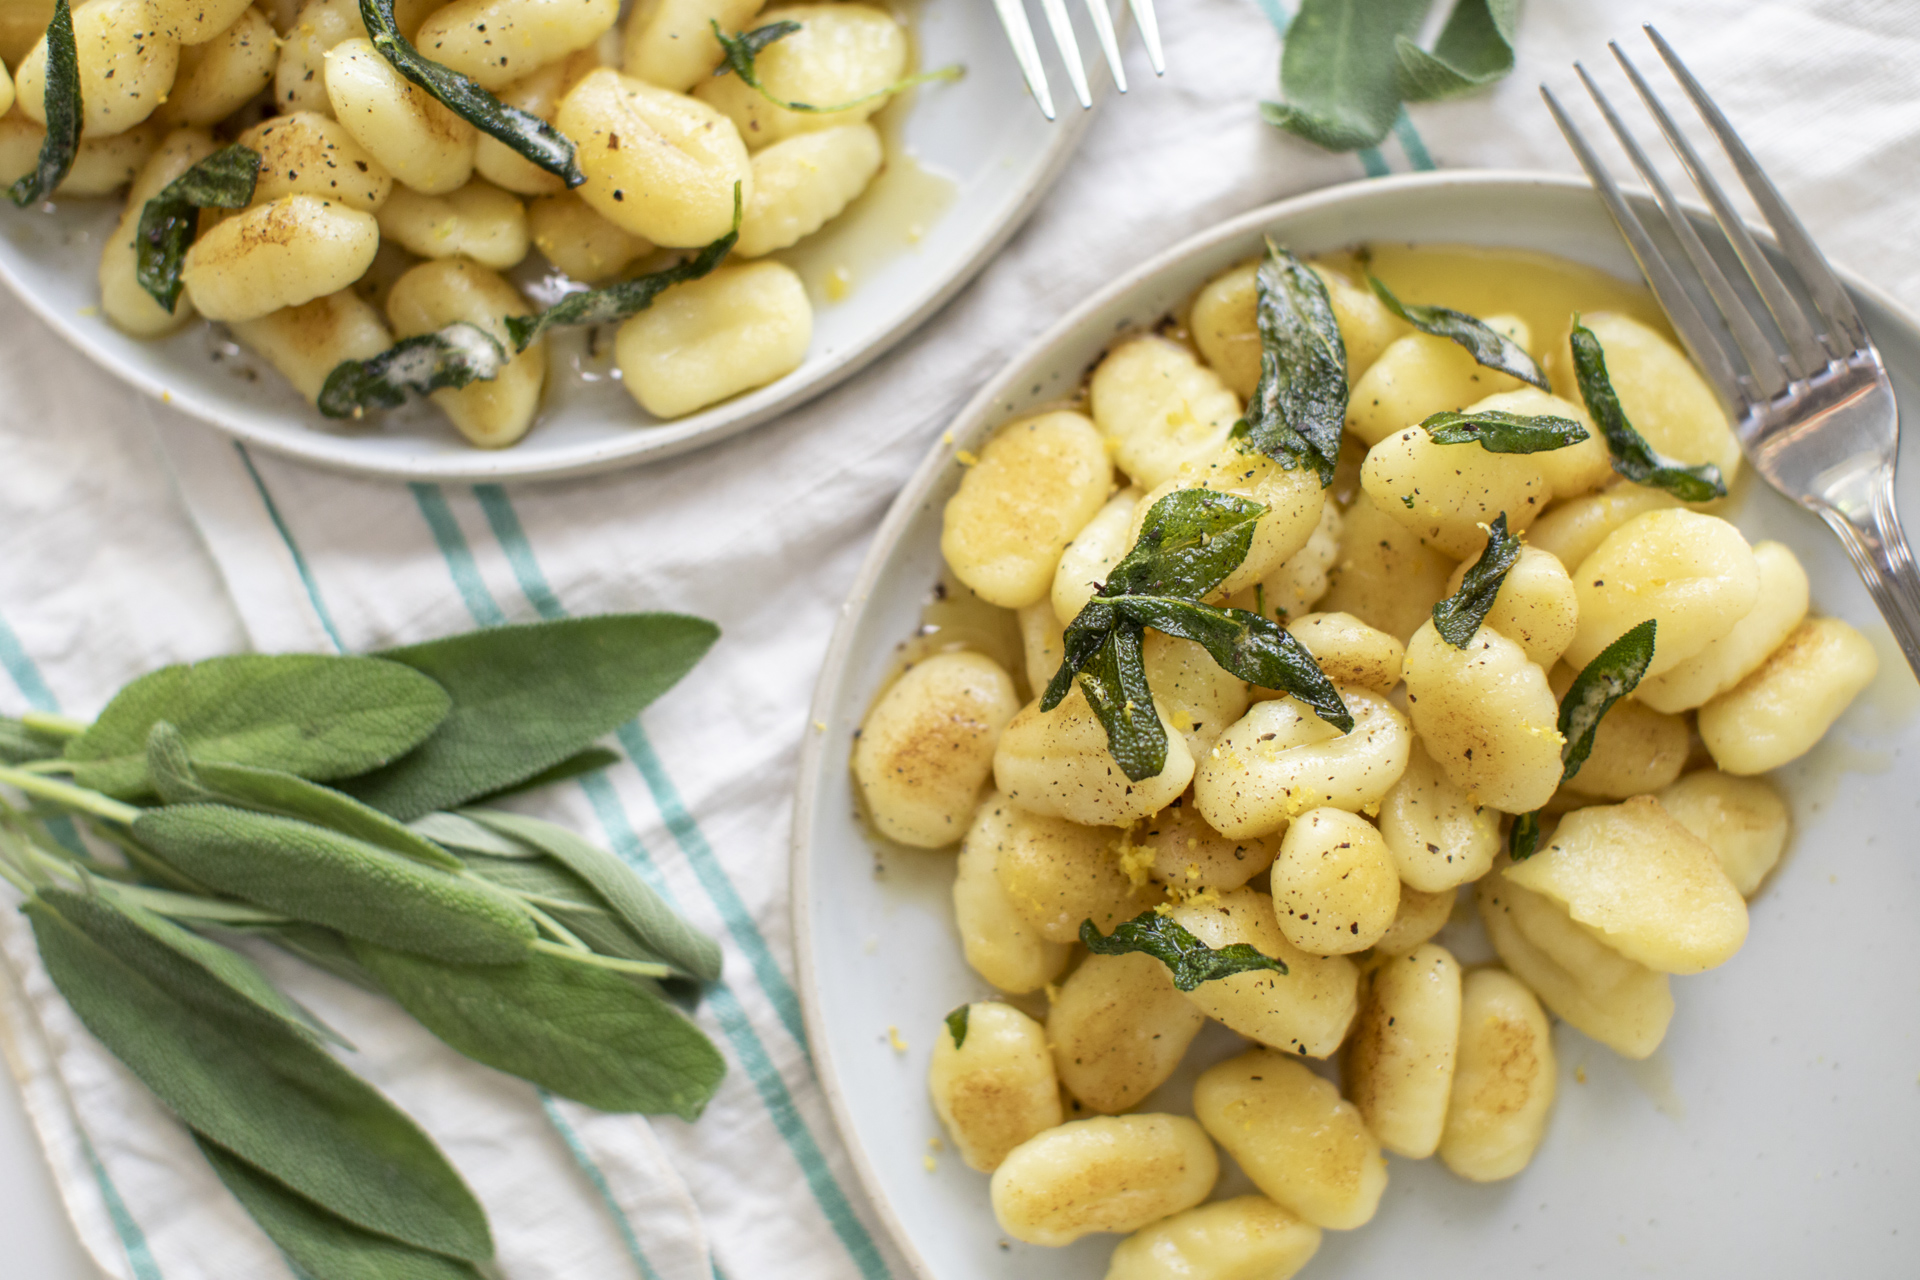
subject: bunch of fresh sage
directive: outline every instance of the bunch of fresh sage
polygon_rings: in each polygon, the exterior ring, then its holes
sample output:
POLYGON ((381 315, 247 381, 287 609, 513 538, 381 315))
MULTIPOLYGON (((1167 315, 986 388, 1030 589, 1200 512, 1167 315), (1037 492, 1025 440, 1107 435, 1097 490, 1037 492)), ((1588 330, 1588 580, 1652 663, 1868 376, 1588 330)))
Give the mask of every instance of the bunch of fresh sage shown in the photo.
POLYGON ((725 1071, 722 1056, 680 1008, 721 971, 718 944, 686 925, 622 860, 558 825, 493 807, 487 801, 607 765, 613 756, 593 744, 678 681, 716 639, 712 623, 673 614, 628 614, 491 628, 367 656, 240 655, 157 669, 125 686, 90 725, 44 714, 0 721, 0 781, 25 799, 0 802, 0 876, 17 889, 51 979, 87 1028, 189 1127, 221 1179, 302 1272, 315 1280, 474 1277, 493 1249, 484 1212, 428 1136, 327 1051, 346 1042, 277 988, 233 941, 263 939, 392 1000, 461 1054, 600 1109, 698 1117, 725 1071))

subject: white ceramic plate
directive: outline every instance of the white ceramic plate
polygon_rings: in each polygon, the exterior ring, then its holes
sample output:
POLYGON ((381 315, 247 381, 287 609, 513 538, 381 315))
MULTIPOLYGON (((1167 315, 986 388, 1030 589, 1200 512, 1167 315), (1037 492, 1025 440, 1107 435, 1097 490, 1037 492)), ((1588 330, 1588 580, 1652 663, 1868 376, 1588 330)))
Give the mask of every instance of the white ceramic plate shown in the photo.
POLYGON ((1035 206, 1083 134, 1091 114, 1074 109, 1049 125, 1027 95, 991 7, 966 0, 937 0, 917 6, 913 26, 922 67, 962 64, 964 79, 919 90, 906 110, 890 106, 889 159, 909 152, 917 165, 891 165, 866 196, 798 253, 816 310, 812 345, 802 368, 768 386, 663 425, 648 418, 610 375, 610 359, 589 357, 583 331, 555 337, 548 401, 531 435, 513 448, 492 452, 468 447, 437 410, 422 403, 362 427, 331 423, 306 404, 274 371, 225 340, 224 332, 201 321, 159 343, 128 338, 98 314, 96 274, 100 246, 120 216, 119 200, 66 201, 57 213, 0 208, 0 278, 64 337, 115 375, 176 408, 254 444, 331 468, 422 480, 504 480, 579 474, 672 455, 761 423, 846 379, 931 315, 985 263, 1035 206), (837 303, 827 296, 826 277, 836 264, 851 268, 852 289, 837 303))
MULTIPOLYGON (((1817 608, 1846 618, 1882 642, 1882 675, 1813 754, 1783 771, 1797 826, 1786 860, 1753 904, 1753 931, 1741 955, 1718 971, 1674 982, 1677 1011, 1664 1046, 1646 1063, 1630 1064, 1563 1025, 1555 1029, 1560 1093, 1548 1136, 1530 1168, 1509 1182, 1479 1187, 1455 1178, 1435 1161, 1392 1160, 1390 1185, 1375 1221, 1356 1232, 1329 1232, 1306 1277, 1519 1277, 1920 1275, 1920 1086, 1920 851, 1912 834, 1920 805, 1920 695, 1839 547, 1817 520, 1755 483, 1734 517, 1751 536, 1785 540, 1810 569, 1817 608)), ((793 882, 798 961, 814 1060, 867 1189, 899 1244, 924 1280, 1099 1280, 1117 1236, 1093 1236, 1063 1251, 1007 1243, 993 1221, 984 1177, 965 1168, 949 1146, 924 1167, 938 1126, 924 1087, 931 1047, 944 1013, 991 990, 964 965, 951 913, 952 853, 876 849, 857 821, 848 768, 852 733, 938 577, 940 512, 961 476, 954 449, 976 447, 1005 418, 1070 390, 1118 330, 1154 321, 1223 267, 1257 254, 1263 232, 1306 254, 1368 241, 1459 243, 1538 249, 1637 280, 1632 262, 1587 186, 1557 175, 1445 173, 1368 181, 1260 209, 1198 236, 1128 275, 1055 327, 967 407, 897 501, 879 532, 827 655, 798 786, 793 882), (887 1028, 898 1027, 909 1049, 888 1048, 887 1028)), ((1920 406, 1920 326, 1872 289, 1855 290, 1907 406, 1920 406)), ((1210 1027, 1175 1078, 1142 1108, 1188 1112, 1195 1070, 1237 1050, 1236 1038, 1210 1027)), ((1920 467, 1907 447, 1903 507, 1920 516, 1920 467)), ((1443 937, 1471 964, 1476 926, 1453 925, 1443 937)), ((1252 1189, 1227 1160, 1222 1192, 1252 1189)))

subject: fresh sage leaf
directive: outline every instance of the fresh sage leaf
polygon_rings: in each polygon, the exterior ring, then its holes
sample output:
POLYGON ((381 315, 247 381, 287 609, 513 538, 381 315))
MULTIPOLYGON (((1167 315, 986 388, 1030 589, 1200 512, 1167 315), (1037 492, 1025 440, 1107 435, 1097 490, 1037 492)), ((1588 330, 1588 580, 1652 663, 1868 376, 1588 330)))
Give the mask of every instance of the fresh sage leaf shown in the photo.
POLYGON ((146 742, 156 720, 167 720, 179 730, 194 757, 273 768, 322 781, 365 772, 403 755, 425 740, 449 713, 450 697, 431 680, 406 664, 361 657, 246 654, 164 667, 135 679, 116 694, 93 725, 66 744, 64 755, 79 785, 125 799, 144 795, 147 785, 146 742))
POLYGON ((444 847, 465 853, 472 852, 500 858, 541 859, 545 856, 540 849, 497 832, 457 813, 433 812, 407 823, 408 828, 444 847))
POLYGON ((1235 943, 1215 950, 1170 917, 1151 910, 1116 926, 1111 935, 1102 935, 1091 919, 1082 922, 1079 939, 1093 954, 1108 955, 1143 953, 1158 959, 1167 967, 1178 990, 1190 993, 1206 982, 1230 977, 1240 973, 1263 970, 1285 975, 1289 969, 1283 961, 1260 952, 1249 943, 1235 943))
POLYGON ((1443 411, 1432 415, 1420 424, 1434 442, 1440 444, 1476 443, 1490 453, 1517 454, 1548 452, 1576 444, 1588 438, 1587 430, 1574 420, 1548 415, 1522 415, 1500 410, 1483 410, 1473 411, 1443 411))
POLYGON ((1525 813, 1515 817, 1509 831, 1508 848, 1510 859, 1515 862, 1524 861, 1537 852, 1540 835, 1539 813, 1525 813))
POLYGON ((434 332, 402 339, 385 351, 364 360, 343 360, 330 371, 315 401, 323 415, 337 419, 362 417, 368 410, 397 408, 411 395, 426 396, 438 390, 463 388, 477 381, 492 381, 507 365, 509 356, 499 341, 475 324, 459 321, 434 332))
POLYGON ((1373 147, 1383 140, 1401 109, 1399 43, 1416 35, 1432 0, 1302 0, 1286 31, 1279 78, 1283 102, 1262 102, 1260 110, 1266 121, 1329 151, 1350 151, 1373 147))
POLYGON ((234 144, 210 154, 184 172, 143 205, 136 231, 136 279, 141 286, 168 314, 174 311, 182 286, 181 273, 183 259, 197 232, 199 211, 204 208, 243 209, 252 201, 262 156, 244 145, 234 144))
POLYGON ((1657 621, 1650 618, 1627 631, 1608 646, 1581 670, 1561 701, 1558 726, 1563 738, 1563 782, 1573 779, 1590 754, 1600 722, 1615 703, 1635 689, 1653 660, 1656 643, 1657 621))
POLYGON ((956 1050, 963 1048, 968 1032, 971 1005, 963 1004, 950 1012, 944 1020, 956 1050))
POLYGON ((427 92, 463 120, 496 139, 538 167, 561 178, 569 189, 584 184, 585 177, 576 164, 574 144, 559 129, 536 115, 505 104, 468 77, 425 57, 400 33, 395 17, 395 0, 359 0, 360 15, 375 48, 404 77, 427 92))
POLYGON ((1465 574, 1459 589, 1452 595, 1433 606, 1432 616, 1436 630, 1443 640, 1459 649, 1465 650, 1491 610, 1506 575, 1517 561, 1522 544, 1519 536, 1507 533, 1506 515, 1503 511, 1490 526, 1486 547, 1465 574))
POLYGON ((648 963, 673 964, 668 958, 644 945, 608 907, 605 902, 586 881, 561 864, 544 856, 500 858, 478 853, 467 854, 468 871, 498 887, 528 900, 599 955, 648 963))
POLYGON ((723 51, 723 59, 714 76, 733 74, 767 101, 780 108, 799 113, 829 113, 838 112, 898 93, 924 83, 939 80, 958 80, 963 73, 961 66, 954 65, 906 77, 892 84, 852 99, 829 105, 818 105, 783 99, 774 95, 759 79, 756 58, 768 46, 803 29, 803 24, 789 20, 770 23, 736 36, 728 36, 716 19, 710 19, 709 24, 723 51))
POLYGON ((623 860, 561 826, 532 817, 495 810, 468 809, 462 813, 484 826, 539 848, 591 886, 612 911, 644 945, 688 975, 707 981, 719 978, 723 956, 718 942, 688 925, 623 860))
POLYGON ((1457 96, 1492 83, 1506 76, 1514 66, 1514 40, 1520 0, 1458 0, 1429 53, 1404 36, 1395 42, 1399 60, 1399 92, 1406 102, 1425 102, 1457 96))
POLYGON ((384 996, 384 991, 353 955, 345 939, 335 931, 308 924, 292 923, 260 926, 224 926, 228 931, 270 942, 311 965, 365 991, 384 996))
POLYGON ((730 232, 701 249, 699 253, 672 266, 597 289, 573 293, 536 315, 507 317, 504 323, 516 352, 523 351, 552 327, 613 324, 646 310, 668 287, 705 277, 721 264, 737 242, 742 214, 742 193, 740 183, 734 185, 734 211, 730 232))
POLYGON ((468 964, 511 964, 525 959, 536 933, 530 919, 510 898, 486 885, 449 874, 367 842, 310 823, 222 805, 187 804, 148 810, 133 825, 134 837, 168 863, 214 889, 296 919, 390 946, 468 964))
POLYGON ((147 771, 149 788, 167 804, 180 804, 217 800, 217 796, 200 782, 183 735, 169 721, 159 720, 154 723, 147 740, 147 771))
POLYGON ((595 746, 588 748, 529 778, 476 799, 481 802, 488 802, 532 791, 599 771, 619 763, 622 758, 618 753, 607 748, 595 746))
POLYGON ((1596 336, 1576 318, 1571 333, 1571 349, 1576 377, 1586 407, 1607 441, 1614 471, 1632 482, 1664 490, 1685 502, 1704 502, 1727 495, 1727 488, 1719 468, 1710 463, 1691 466, 1659 455, 1630 424, 1608 377, 1603 350, 1596 336))
POLYGON ((468 1263, 417 1248, 358 1227, 289 1190, 273 1178, 197 1133, 195 1141, 223 1184, 286 1257, 310 1280, 482 1280, 481 1273, 468 1263))
POLYGON ((1390 311, 1422 333, 1452 341, 1467 351, 1479 365, 1502 372, 1544 391, 1551 391, 1551 386, 1539 366, 1519 344, 1474 316, 1444 307, 1405 304, 1399 300, 1383 282, 1370 275, 1368 279, 1372 291, 1390 311))
POLYGON ((46 30, 47 54, 44 94, 46 131, 35 167, 11 186, 8 197, 22 209, 50 197, 68 175, 80 147, 84 113, 75 34, 68 0, 55 0, 52 18, 46 30))
POLYGON ((355 952, 397 1002, 445 1043, 471 1058, 603 1111, 677 1115, 690 1121, 701 1113, 725 1072, 725 1061, 700 1029, 652 991, 620 975, 538 953, 522 965, 476 967, 452 965, 364 943, 354 943, 355 952))
POLYGON ((416 751, 384 768, 343 785, 343 789, 403 822, 486 795, 533 776, 574 755, 630 719, 683 676, 717 639, 718 629, 710 622, 682 614, 609 614, 483 629, 382 653, 382 658, 417 669, 450 694, 453 705, 444 722, 416 751))
MULTIPOLYGON (((480 1262, 492 1256, 492 1244, 483 1209, 431 1140, 400 1111, 304 1035, 266 1020, 237 1019, 207 1012, 228 998, 216 989, 189 1001, 143 970, 144 952, 119 953, 127 933, 98 936, 47 898, 36 894, 23 905, 53 983, 91 1033, 192 1129, 250 1163, 284 1186, 360 1227, 447 1256, 480 1262)), ((184 966, 169 975, 176 982, 188 972, 184 966)))
POLYGON ((13 765, 59 757, 62 753, 66 739, 37 730, 16 718, 0 716, 0 764, 13 765))
POLYGON ((1252 448, 1290 469, 1309 466, 1318 473, 1323 488, 1331 485, 1338 461, 1349 392, 1344 346, 1325 285, 1311 269, 1269 239, 1266 257, 1256 272, 1256 323, 1261 345, 1261 372, 1237 432, 1252 448))

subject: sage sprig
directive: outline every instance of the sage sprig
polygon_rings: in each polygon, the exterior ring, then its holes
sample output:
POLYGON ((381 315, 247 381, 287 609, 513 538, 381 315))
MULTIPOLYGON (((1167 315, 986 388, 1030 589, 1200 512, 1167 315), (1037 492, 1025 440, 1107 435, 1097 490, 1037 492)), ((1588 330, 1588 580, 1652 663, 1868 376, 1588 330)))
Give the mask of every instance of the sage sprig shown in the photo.
POLYGON ((80 82, 76 39, 68 0, 55 0, 52 18, 46 30, 47 53, 44 98, 46 132, 34 168, 9 187, 9 198, 22 209, 50 197, 65 179, 78 155, 84 119, 83 95, 80 82))
POLYGON ((789 111, 820 114, 838 112, 898 93, 927 82, 958 80, 964 73, 964 67, 956 64, 909 76, 872 92, 835 104, 821 105, 783 99, 773 94, 759 78, 756 59, 763 50, 774 43, 803 29, 803 23, 787 20, 766 24, 737 36, 728 36, 716 19, 710 19, 709 24, 723 51, 723 60, 713 75, 721 76, 731 73, 773 105, 789 111))
POLYGON ((1317 471, 1323 488, 1331 485, 1337 464, 1349 392, 1345 348, 1325 285, 1307 265, 1269 239, 1265 258, 1256 272, 1256 323, 1261 345, 1261 372, 1236 433, 1250 447, 1290 469, 1309 467, 1317 471))
POLYGON ((1473 411, 1440 411, 1419 424, 1436 444, 1474 443, 1491 453, 1520 454, 1548 452, 1576 444, 1588 438, 1586 428, 1573 420, 1550 415, 1522 415, 1500 410, 1481 410, 1473 411))
POLYGON ((1285 976, 1289 971, 1285 963, 1244 942, 1213 949, 1172 918, 1150 910, 1116 926, 1110 935, 1102 935, 1091 919, 1083 921, 1079 931, 1081 941, 1092 954, 1109 955, 1144 953, 1165 964, 1177 989, 1190 994, 1205 982, 1227 978, 1243 972, 1269 971, 1285 976))
POLYGON ((586 178, 576 164, 574 144, 556 127, 537 116, 502 102, 472 79, 422 55, 399 31, 394 12, 394 0, 359 0, 360 14, 375 47, 394 68, 469 124, 490 135, 543 170, 560 177, 569 189, 583 184, 586 178))
POLYGON ((1200 603, 1246 558, 1263 505, 1235 495, 1197 488, 1177 490, 1159 499, 1148 512, 1140 537, 1063 633, 1063 661, 1040 699, 1043 712, 1057 707, 1078 683, 1107 733, 1110 753, 1132 781, 1154 776, 1164 769, 1168 738, 1154 707, 1141 646, 1145 626, 1201 644, 1221 667, 1240 678, 1293 695, 1345 733, 1354 723, 1339 695, 1300 642, 1269 618, 1244 610, 1200 603))
POLYGON ((434 332, 402 339, 383 352, 368 358, 343 360, 328 373, 315 402, 324 416, 337 419, 361 418, 368 410, 398 408, 411 396, 426 396, 440 389, 459 389, 478 381, 493 381, 508 364, 509 354, 495 337, 476 325, 461 320, 434 332))
MULTIPOLYGON (((1590 754, 1602 719, 1620 699, 1631 693, 1644 676, 1655 654, 1657 622, 1650 618, 1627 631, 1608 646, 1581 670, 1559 703, 1558 728, 1563 740, 1562 753, 1563 767, 1562 785, 1575 777, 1590 754)), ((1518 815, 1509 834, 1509 852, 1514 861, 1524 860, 1537 850, 1539 831, 1537 813, 1518 815)))
POLYGON ((1463 348, 1482 366, 1506 373, 1543 391, 1552 390, 1541 368, 1519 344, 1472 315, 1445 307, 1404 304, 1379 278, 1369 275, 1368 282, 1373 292, 1390 311, 1422 333, 1452 341, 1463 348))
POLYGON ((1690 466, 1657 453, 1630 423, 1612 387, 1606 367, 1603 349, 1596 336, 1575 317, 1570 337, 1573 366, 1583 400, 1609 446, 1613 469, 1631 482, 1662 489, 1685 502, 1706 502, 1727 495, 1727 488, 1719 468, 1711 463, 1690 466))
POLYGON ((1465 573, 1460 588, 1452 595, 1434 605, 1431 612, 1436 630, 1446 642, 1462 650, 1466 649, 1493 606, 1506 575, 1517 561, 1522 544, 1520 537, 1507 532, 1506 514, 1502 511, 1489 528, 1488 541, 1481 554, 1465 573))
POLYGON ((172 313, 182 287, 181 268, 197 229, 199 210, 209 208, 244 209, 252 199, 261 162, 260 154, 243 145, 233 144, 202 158, 143 205, 136 232, 136 280, 165 311, 172 313))

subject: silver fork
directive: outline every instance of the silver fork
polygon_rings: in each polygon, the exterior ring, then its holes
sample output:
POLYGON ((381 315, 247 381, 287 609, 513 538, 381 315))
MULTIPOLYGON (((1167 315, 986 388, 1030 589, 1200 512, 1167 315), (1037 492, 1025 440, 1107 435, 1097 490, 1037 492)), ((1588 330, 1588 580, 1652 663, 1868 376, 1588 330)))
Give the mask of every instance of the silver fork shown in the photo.
MULTIPOLYGON (((1023 0, 992 0, 1029 89, 1048 121, 1056 118, 1052 96, 1023 0)), ((1038 0, 1079 102, 1084 110, 1093 106, 1085 69, 1065 0, 1038 0)), ((1127 85, 1113 22, 1105 0, 1085 0, 1085 7, 1118 91, 1126 93, 1127 85)), ((1140 29, 1155 76, 1165 74, 1164 56, 1152 0, 1127 0, 1133 19, 1140 29)))
POLYGON ((1544 83, 1542 95, 1676 330, 1729 409, 1746 456, 1775 489, 1820 516, 1840 538, 1916 674, 1920 677, 1920 578, 1896 512, 1893 482, 1899 427, 1896 399, 1880 355, 1840 281, 1725 117, 1657 30, 1644 28, 1653 45, 1728 155, 1811 302, 1810 309, 1790 293, 1704 164, 1633 63, 1615 42, 1610 48, 1701 194, 1762 304, 1761 314, 1743 300, 1605 96, 1582 65, 1575 68, 1622 146, 1653 192, 1666 222, 1711 299, 1713 316, 1704 315, 1594 152, 1544 83))

